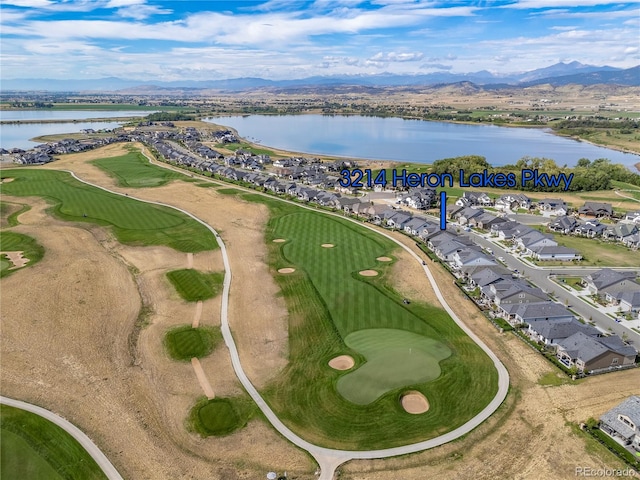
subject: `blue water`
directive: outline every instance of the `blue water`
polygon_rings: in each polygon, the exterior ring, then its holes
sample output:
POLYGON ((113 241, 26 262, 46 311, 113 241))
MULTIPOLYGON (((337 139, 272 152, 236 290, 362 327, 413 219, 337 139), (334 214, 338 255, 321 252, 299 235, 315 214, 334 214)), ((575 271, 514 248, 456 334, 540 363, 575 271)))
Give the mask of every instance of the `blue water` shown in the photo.
POLYGON ((485 157, 489 163, 495 166, 510 164, 525 156, 551 158, 559 165, 574 166, 580 158, 609 158, 612 162, 623 164, 631 168, 640 161, 640 155, 625 153, 554 135, 545 129, 502 127, 490 125, 472 125, 393 118, 321 115, 251 115, 247 116, 228 116, 209 118, 209 122, 228 126, 237 130, 240 136, 267 146, 301 153, 381 160, 429 163, 439 159, 467 155, 480 155, 485 157))
POLYGON ((48 121, 53 120, 68 121, 68 123, 46 123, 4 124, 0 125, 0 147, 7 149, 15 148, 28 149, 32 148, 42 142, 31 141, 31 139, 39 136, 69 133, 77 133, 84 129, 91 128, 95 130, 117 128, 124 122, 97 122, 85 121, 92 118, 139 117, 148 115, 154 111, 116 111, 80 110, 0 110, 0 121, 32 121, 39 120, 48 121))

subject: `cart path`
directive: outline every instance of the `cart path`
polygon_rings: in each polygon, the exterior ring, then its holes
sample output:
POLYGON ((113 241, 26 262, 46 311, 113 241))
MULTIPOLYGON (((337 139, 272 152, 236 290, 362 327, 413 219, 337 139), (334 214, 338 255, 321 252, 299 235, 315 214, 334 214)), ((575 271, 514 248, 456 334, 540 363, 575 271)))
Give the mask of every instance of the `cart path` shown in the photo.
POLYGON ((35 414, 46 419, 60 427, 80 443, 80 444, 89 454, 103 471, 109 480, 123 480, 123 478, 109 460, 87 435, 70 422, 48 410, 41 407, 17 400, 2 396, 0 396, 0 403, 12 407, 18 408, 35 414))
POLYGON ((195 357, 191 359, 191 363, 194 370, 199 383, 208 399, 210 400, 215 398, 215 394, 204 371, 198 358, 195 357))
MULTIPOLYGON (((81 179, 73 172, 64 169, 80 182, 120 196, 125 196, 147 203, 168 207, 181 212, 199 222, 215 236, 221 251, 225 272, 221 305, 221 329, 224 340, 230 353, 232 365, 239 380, 270 423, 278 432, 295 445, 305 450, 317 461, 320 468, 319 480, 332 480, 337 467, 343 463, 355 459, 375 459, 415 453, 447 443, 470 432, 491 416, 503 402, 508 392, 509 384, 509 376, 507 370, 494 353, 464 324, 447 303, 427 266, 423 264, 422 259, 410 248, 389 235, 374 228, 351 219, 348 220, 387 238, 405 250, 421 264, 442 306, 456 323, 491 358, 498 373, 498 390, 496 395, 486 407, 468 422, 454 430, 433 439, 399 447, 378 450, 360 451, 337 450, 318 446, 311 443, 298 436, 280 420, 250 381, 243 369, 228 321, 229 294, 232 277, 226 246, 215 229, 194 215, 183 209, 160 202, 145 200, 108 189, 81 179)), ((342 215, 307 207, 281 198, 281 200, 309 210, 345 219, 342 215)), ((278 198, 233 185, 234 187, 248 192, 261 194, 269 198, 278 198)), ((224 183, 202 178, 212 183, 227 185, 224 183)), ((151 162, 164 167, 161 163, 151 162)), ((175 170, 183 173, 180 169, 175 170)))
POLYGON ((196 304, 196 310, 192 323, 192 328, 198 328, 199 326, 200 320, 202 313, 202 309, 203 303, 200 299, 196 304))

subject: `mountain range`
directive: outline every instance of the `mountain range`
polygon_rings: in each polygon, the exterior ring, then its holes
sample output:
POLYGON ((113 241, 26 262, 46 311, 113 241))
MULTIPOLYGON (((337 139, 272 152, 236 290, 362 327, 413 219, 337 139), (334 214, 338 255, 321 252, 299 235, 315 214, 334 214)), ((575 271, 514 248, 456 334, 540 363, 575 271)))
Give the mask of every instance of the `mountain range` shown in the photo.
POLYGON ((487 71, 459 74, 442 71, 427 74, 403 75, 384 73, 373 75, 346 75, 318 76, 289 80, 272 80, 250 77, 216 80, 144 81, 113 77, 83 80, 77 79, 64 80, 52 79, 6 79, 0 81, 0 88, 3 92, 12 91, 55 91, 62 92, 95 91, 105 92, 134 91, 140 94, 146 92, 150 93, 175 89, 186 90, 218 90, 222 92, 234 92, 262 88, 293 88, 317 86, 343 86, 347 85, 373 87, 435 85, 468 82, 493 88, 502 88, 525 87, 546 84, 557 86, 572 84, 588 85, 599 84, 634 86, 640 86, 640 65, 627 69, 623 69, 607 66, 593 66, 574 61, 569 63, 559 63, 543 68, 516 74, 497 75, 487 71))

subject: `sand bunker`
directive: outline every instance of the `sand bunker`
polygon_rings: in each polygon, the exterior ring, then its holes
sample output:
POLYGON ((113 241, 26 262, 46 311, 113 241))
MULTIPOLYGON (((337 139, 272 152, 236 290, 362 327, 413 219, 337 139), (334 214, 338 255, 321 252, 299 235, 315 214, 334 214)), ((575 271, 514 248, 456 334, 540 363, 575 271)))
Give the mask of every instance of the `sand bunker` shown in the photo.
POLYGON ((293 268, 282 268, 278 270, 278 272, 283 274, 287 274, 295 272, 295 269, 293 268))
POLYGON ((378 274, 378 272, 374 270, 364 270, 359 272, 359 274, 363 276, 370 277, 377 276, 378 274))
POLYGON ((388 262, 392 261, 392 258, 384 256, 380 256, 382 257, 377 257, 376 260, 384 262, 388 262))
POLYGON ((7 252, 0 252, 0 255, 5 255, 9 261, 13 264, 13 267, 10 267, 8 270, 18 269, 24 266, 29 262, 28 258, 23 257, 23 251, 9 251, 7 252))
POLYGON ((282 243, 286 241, 286 239, 278 238, 273 240, 274 243, 282 243))
POLYGON ((332 248, 336 245, 328 243, 327 243, 320 245, 324 248, 332 248))
POLYGON ((339 370, 348 370, 352 368, 355 364, 354 360, 351 356, 347 355, 343 355, 336 357, 329 361, 329 366, 334 369, 339 370))
POLYGON ((0 179, 0 183, 8 183, 15 180, 16 179, 12 177, 8 177, 6 178, 0 179))
POLYGON ((427 412, 429 408, 429 403, 425 396, 421 393, 417 391, 409 391, 402 396, 401 400, 401 404, 405 411, 411 414, 419 414, 427 412))

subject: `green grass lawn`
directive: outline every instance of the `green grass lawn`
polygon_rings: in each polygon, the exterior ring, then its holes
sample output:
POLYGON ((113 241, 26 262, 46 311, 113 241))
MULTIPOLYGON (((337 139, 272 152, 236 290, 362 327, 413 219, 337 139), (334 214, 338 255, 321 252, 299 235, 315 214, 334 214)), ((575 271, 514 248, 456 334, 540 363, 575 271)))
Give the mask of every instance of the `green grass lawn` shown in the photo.
POLYGON ((95 462, 76 440, 59 427, 39 416, 19 409, 2 405, 0 409, 0 454, 1 458, 0 469, 0 477, 4 479, 45 480, 67 480, 106 479, 105 475, 95 462))
POLYGON ((463 333, 442 309, 417 302, 404 305, 402 297, 389 286, 389 266, 376 261, 378 256, 393 256, 396 245, 383 237, 352 223, 253 194, 242 194, 243 199, 266 203, 272 215, 267 226, 266 241, 270 250, 270 263, 287 305, 289 313, 289 363, 282 375, 261 392, 282 420, 309 441, 328 447, 354 449, 387 448, 436 437, 463 424, 484 408, 497 391, 497 373, 491 361, 473 341, 463 333), (380 378, 369 382, 370 393, 358 403, 349 400, 349 392, 340 393, 339 382, 353 392, 358 387, 349 386, 354 374, 370 362, 379 362, 385 358, 397 366, 387 365, 380 378), (398 399, 408 389, 421 391, 430 402, 430 411, 420 415, 409 415, 402 408, 398 399), (329 359, 342 354, 351 355, 356 361, 356 369, 348 372, 334 370, 328 366, 329 359), (422 357, 420 362, 398 365, 415 353, 397 351, 398 343, 406 340, 416 347, 415 355, 422 357), (419 369, 435 372, 437 362, 441 373, 436 379, 420 377, 419 369), (357 272, 372 268, 380 272, 379 277, 362 277, 357 272), (285 275, 277 274, 277 269, 290 266, 296 268, 296 273, 285 275), (385 351, 384 336, 374 329, 387 329, 385 351), (274 238, 285 238, 287 243, 272 243, 274 238), (335 248, 321 248, 322 243, 333 243, 335 248), (382 378, 386 385, 373 386, 382 378), (407 375, 401 382, 400 375, 407 375))
POLYGON ((369 404, 388 392, 405 386, 432 381, 440 376, 441 372, 439 362, 452 354, 451 350, 437 340, 403 330, 389 329, 366 329, 353 332, 345 338, 345 344, 365 357, 367 361, 359 368, 341 377, 337 383, 337 391, 348 400, 359 405, 369 404))
POLYGON ((566 285, 574 289, 575 290, 580 291, 584 290, 581 284, 583 280, 581 277, 559 277, 558 280, 561 284, 566 285))
POLYGON ((169 356, 176 360, 185 361, 189 361, 193 358, 201 358, 210 354, 223 337, 219 328, 207 327, 202 327, 194 328, 190 325, 183 325, 170 329, 165 335, 164 344, 169 356))
POLYGON ((204 300, 217 296, 221 290, 224 278, 224 272, 207 273, 192 269, 182 269, 168 272, 166 275, 181 297, 186 301, 193 302, 204 300))
POLYGON ((189 424, 192 429, 204 437, 209 436, 224 436, 244 427, 256 411, 255 405, 248 398, 240 397, 234 397, 232 398, 216 398, 209 400, 205 398, 198 401, 191 411, 189 418, 189 424))
POLYGON ((132 149, 125 155, 95 160, 91 162, 106 172, 117 180, 119 186, 124 187, 142 188, 147 187, 155 187, 163 185, 173 180, 188 180, 187 176, 177 172, 151 164, 148 160, 139 150, 132 149))
MULTIPOLYGON (((559 245, 578 250, 583 256, 583 260, 577 263, 580 265, 586 265, 620 267, 638 267, 637 253, 631 252, 630 249, 621 244, 611 242, 607 242, 597 239, 551 233, 559 245)), ((537 264, 551 266, 556 265, 567 265, 571 262, 552 262, 542 261, 537 264)))
POLYGON ((12 202, 8 202, 0 201, 0 226, 5 227, 13 227, 19 225, 18 217, 23 213, 31 209, 30 205, 24 204, 16 204, 12 202))
POLYGON ((182 213, 170 208, 153 205, 122 196, 112 194, 100 189, 81 183, 65 172, 29 169, 10 169, 3 172, 3 176, 15 178, 12 182, 2 184, 0 193, 18 196, 33 196, 44 197, 52 206, 53 212, 59 217, 67 221, 87 222, 111 227, 118 240, 122 243, 133 245, 163 245, 185 252, 198 252, 217 248, 217 244, 211 232, 199 223, 182 213))
POLYGON ((0 279, 23 269, 33 265, 42 259, 44 255, 44 248, 39 244, 33 238, 26 235, 4 230, 0 232, 0 251, 4 252, 9 251, 23 251, 23 257, 28 258, 29 262, 24 267, 12 270, 8 269, 13 267, 13 263, 7 260, 3 254, 0 271, 0 279))

